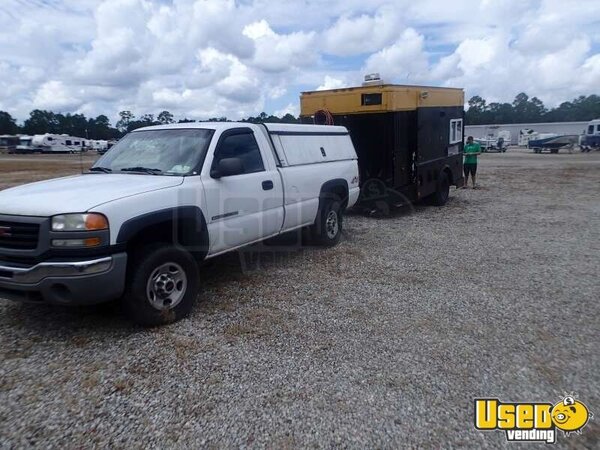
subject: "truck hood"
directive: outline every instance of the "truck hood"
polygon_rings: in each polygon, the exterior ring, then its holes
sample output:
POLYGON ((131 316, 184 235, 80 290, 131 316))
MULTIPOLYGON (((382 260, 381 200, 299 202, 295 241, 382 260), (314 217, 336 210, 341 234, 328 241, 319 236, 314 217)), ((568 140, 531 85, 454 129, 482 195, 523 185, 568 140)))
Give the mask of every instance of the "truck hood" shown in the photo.
POLYGON ((49 180, 24 185, 0 191, 0 214, 36 216, 50 216, 63 213, 85 212, 101 204, 151 191, 173 187, 179 185, 183 182, 183 177, 128 174, 88 174, 49 180))

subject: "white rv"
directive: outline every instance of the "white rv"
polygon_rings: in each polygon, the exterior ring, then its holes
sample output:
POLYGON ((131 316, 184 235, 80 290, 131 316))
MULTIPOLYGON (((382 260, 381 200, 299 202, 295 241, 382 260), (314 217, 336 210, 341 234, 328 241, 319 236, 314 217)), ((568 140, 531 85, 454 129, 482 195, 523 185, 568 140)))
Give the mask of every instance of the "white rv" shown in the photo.
POLYGON ((99 153, 105 153, 108 148, 108 141, 104 140, 91 140, 93 141, 89 141, 91 145, 90 146, 91 148, 99 153))
POLYGON ((19 136, 19 143, 16 147, 16 153, 34 153, 36 150, 34 146, 32 144, 33 136, 32 136, 23 135, 19 136))
POLYGON ((580 140, 580 146, 583 152, 600 149, 600 119, 596 119, 589 122, 583 135, 580 140))
POLYGON ((34 148, 38 148, 44 153, 78 153, 82 151, 85 146, 85 140, 82 138, 65 135, 49 134, 48 133, 41 135, 35 135, 32 140, 32 145, 34 148))

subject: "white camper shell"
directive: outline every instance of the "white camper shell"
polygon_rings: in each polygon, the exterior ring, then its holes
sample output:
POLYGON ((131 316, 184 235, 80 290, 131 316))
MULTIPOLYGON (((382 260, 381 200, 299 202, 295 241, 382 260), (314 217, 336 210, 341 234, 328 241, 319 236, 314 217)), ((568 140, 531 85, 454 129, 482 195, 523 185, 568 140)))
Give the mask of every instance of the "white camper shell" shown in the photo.
POLYGON ((323 127, 319 125, 302 125, 304 126, 281 124, 264 124, 274 144, 276 152, 280 157, 280 164, 284 167, 355 159, 355 151, 346 127, 336 126, 327 126, 327 135, 323 131, 323 127))

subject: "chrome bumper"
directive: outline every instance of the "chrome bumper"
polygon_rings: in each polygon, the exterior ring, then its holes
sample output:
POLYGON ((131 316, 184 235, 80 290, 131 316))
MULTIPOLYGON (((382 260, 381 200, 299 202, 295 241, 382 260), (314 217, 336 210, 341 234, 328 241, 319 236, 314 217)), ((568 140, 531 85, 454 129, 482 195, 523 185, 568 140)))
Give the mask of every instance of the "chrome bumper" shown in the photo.
POLYGON ((109 256, 85 261, 65 262, 45 262, 26 268, 4 265, 0 265, 0 280, 5 281, 22 284, 36 284, 46 278, 50 277, 54 278, 59 277, 76 277, 97 274, 108 271, 111 267, 113 263, 113 258, 109 256))
POLYGON ((33 302, 42 302, 65 305, 84 305, 95 304, 120 298, 124 292, 127 268, 127 254, 123 252, 110 255, 69 262, 65 261, 57 262, 43 262, 30 267, 8 263, 0 263, 0 298, 18 301, 33 302))

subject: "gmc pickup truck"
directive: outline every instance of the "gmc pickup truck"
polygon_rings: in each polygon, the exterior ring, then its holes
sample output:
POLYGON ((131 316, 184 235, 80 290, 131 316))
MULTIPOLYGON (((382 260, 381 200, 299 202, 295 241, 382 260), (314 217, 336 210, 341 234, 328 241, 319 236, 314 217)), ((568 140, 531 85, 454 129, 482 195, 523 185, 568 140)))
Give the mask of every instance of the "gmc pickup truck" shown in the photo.
POLYGON ((148 326, 172 322, 188 315, 199 292, 198 262, 291 230, 308 227, 315 244, 332 246, 338 243, 342 229, 342 213, 357 201, 359 194, 359 176, 356 154, 347 129, 335 126, 229 123, 187 123, 142 128, 127 135, 98 160, 88 173, 15 187, 0 192, 0 298, 58 304, 91 304, 120 299, 126 311, 135 322, 148 326))

